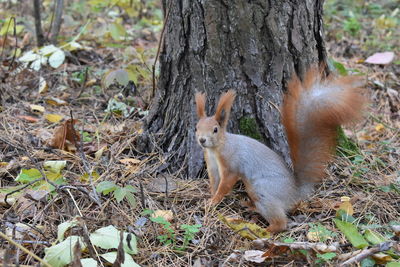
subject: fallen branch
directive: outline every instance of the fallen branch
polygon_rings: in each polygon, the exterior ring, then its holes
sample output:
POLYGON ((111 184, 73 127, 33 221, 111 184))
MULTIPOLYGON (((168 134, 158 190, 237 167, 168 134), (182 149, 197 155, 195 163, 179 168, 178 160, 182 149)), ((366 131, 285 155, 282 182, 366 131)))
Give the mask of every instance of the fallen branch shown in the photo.
POLYGON ((388 241, 379 244, 373 247, 361 250, 359 250, 357 254, 355 251, 356 255, 345 261, 340 264, 339 267, 347 266, 355 263, 360 262, 364 259, 370 256, 379 252, 386 251, 390 249, 395 243, 395 241, 388 241))
POLYGON ((274 242, 268 239, 257 239, 252 242, 252 245, 258 249, 260 249, 271 246, 282 246, 287 247, 291 249, 298 250, 302 249, 305 250, 314 250, 322 252, 333 252, 337 251, 337 246, 333 245, 329 245, 322 243, 300 242, 287 243, 279 242, 274 242))

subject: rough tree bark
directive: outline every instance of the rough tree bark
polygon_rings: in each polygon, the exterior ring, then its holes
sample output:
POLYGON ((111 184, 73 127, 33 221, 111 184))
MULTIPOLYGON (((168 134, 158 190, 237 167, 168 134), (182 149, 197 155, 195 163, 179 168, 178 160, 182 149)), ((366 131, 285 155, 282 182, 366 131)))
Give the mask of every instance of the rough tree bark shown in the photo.
MULTIPOLYGON (((270 1, 254 0, 250 1, 236 0, 164 0, 163 5, 170 13, 166 26, 164 44, 160 59, 160 75, 157 94, 152 108, 146 122, 147 136, 156 136, 157 145, 165 152, 167 165, 173 170, 183 170, 182 175, 191 178, 197 177, 203 166, 203 157, 202 152, 195 139, 195 127, 197 120, 195 112, 194 95, 196 91, 206 91, 208 98, 207 110, 209 114, 214 111, 216 98, 227 89, 235 89, 237 93, 228 128, 231 132, 245 134, 259 139, 271 148, 284 156, 289 163, 288 149, 284 132, 280 120, 279 108, 286 83, 294 71, 301 77, 309 65, 325 62, 326 55, 323 40, 322 10, 323 0, 290 0, 270 1)), ((142 145, 148 149, 154 148, 151 141, 144 137, 142 145)))

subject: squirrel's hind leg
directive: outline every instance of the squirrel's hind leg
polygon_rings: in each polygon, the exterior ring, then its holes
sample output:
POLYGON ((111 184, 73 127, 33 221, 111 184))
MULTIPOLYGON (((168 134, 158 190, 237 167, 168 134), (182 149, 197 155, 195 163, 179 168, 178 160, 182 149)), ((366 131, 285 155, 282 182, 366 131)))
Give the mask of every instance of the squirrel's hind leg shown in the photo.
POLYGON ((266 205, 256 201, 255 205, 258 213, 259 213, 268 221, 270 225, 268 226, 266 230, 272 233, 273 233, 284 231, 287 227, 287 217, 286 213, 284 209, 278 206, 268 205, 267 207, 266 205))

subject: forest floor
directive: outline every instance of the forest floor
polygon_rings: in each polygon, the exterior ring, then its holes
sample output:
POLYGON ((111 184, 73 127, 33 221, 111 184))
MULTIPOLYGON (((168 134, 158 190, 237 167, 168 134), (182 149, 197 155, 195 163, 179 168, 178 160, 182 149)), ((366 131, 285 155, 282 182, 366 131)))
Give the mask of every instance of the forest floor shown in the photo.
MULTIPOLYGON (((163 166, 162 153, 142 154, 135 149, 135 141, 142 132, 142 119, 145 115, 153 86, 152 70, 162 29, 162 16, 158 1, 136 2, 132 8, 124 1, 114 7, 106 6, 110 1, 87 1, 68 1, 58 46, 46 46, 41 52, 36 48, 33 17, 23 15, 32 13, 31 1, 0 1, 1 43, 0 88, 0 262, 9 264, 34 265, 43 258, 54 266, 79 266, 79 259, 85 259, 82 266, 96 266, 95 259, 102 263, 120 261, 125 250, 125 260, 133 260, 141 266, 247 266, 259 265, 292 266, 337 265, 354 257, 361 247, 376 248, 380 244, 381 253, 372 253, 362 261, 362 266, 386 265, 399 266, 399 243, 400 225, 400 113, 399 8, 394 1, 367 1, 327 0, 325 6, 326 44, 332 70, 342 74, 362 74, 368 78, 364 92, 370 101, 364 118, 356 125, 345 128, 335 160, 328 168, 328 175, 310 199, 304 201, 290 217, 290 229, 270 238, 267 248, 258 250, 252 240, 260 234, 255 227, 266 227, 267 223, 256 214, 245 210, 240 201, 246 196, 241 184, 215 208, 207 207, 206 202, 209 196, 207 179, 182 180, 176 175, 155 175, 163 166), (354 227, 352 234, 349 227, 335 223, 342 197, 348 197, 350 201, 344 201, 354 227), (397 58, 386 64, 371 64, 364 61, 377 52, 393 52, 397 58), (11 26, 6 35, 10 13, 17 19, 16 37, 11 26), (125 233, 124 250, 120 248, 117 228, 125 233), (316 242, 327 244, 328 248, 312 247, 316 242), (394 246, 387 252, 382 244, 394 246), (294 242, 305 242, 299 249, 294 242), (80 250, 76 243, 88 248, 80 250), (12 60, 16 50, 18 60, 12 60), (136 86, 127 83, 132 79, 136 86)), ((43 25, 46 30, 50 26, 52 1, 43 1, 43 25)), ((378 61, 387 60, 387 55, 376 56, 378 61)), ((135 266, 132 261, 125 266, 135 266)))

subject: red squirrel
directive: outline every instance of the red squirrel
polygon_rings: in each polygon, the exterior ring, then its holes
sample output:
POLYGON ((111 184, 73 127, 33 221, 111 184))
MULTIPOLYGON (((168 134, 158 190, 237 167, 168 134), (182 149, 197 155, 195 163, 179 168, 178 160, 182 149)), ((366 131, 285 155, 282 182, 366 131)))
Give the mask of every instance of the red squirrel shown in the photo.
POLYGON ((315 184, 321 181, 324 176, 326 164, 331 160, 336 144, 337 129, 340 125, 352 122, 360 116, 362 108, 365 102, 359 88, 362 84, 360 77, 328 77, 324 79, 318 68, 312 68, 306 73, 302 82, 295 74, 290 80, 281 111, 283 124, 286 132, 294 171, 288 168, 284 161, 280 156, 263 144, 251 138, 226 132, 226 128, 232 105, 236 95, 235 91, 230 90, 221 95, 214 116, 207 116, 205 111, 206 97, 205 93, 196 93, 195 98, 197 113, 199 120, 196 126, 196 137, 198 142, 203 149, 210 181, 210 188, 212 196, 210 203, 215 206, 230 192, 237 181, 241 178, 244 183, 250 199, 251 206, 269 222, 268 232, 280 232, 287 228, 287 212, 293 209, 297 203, 312 192, 315 184))

